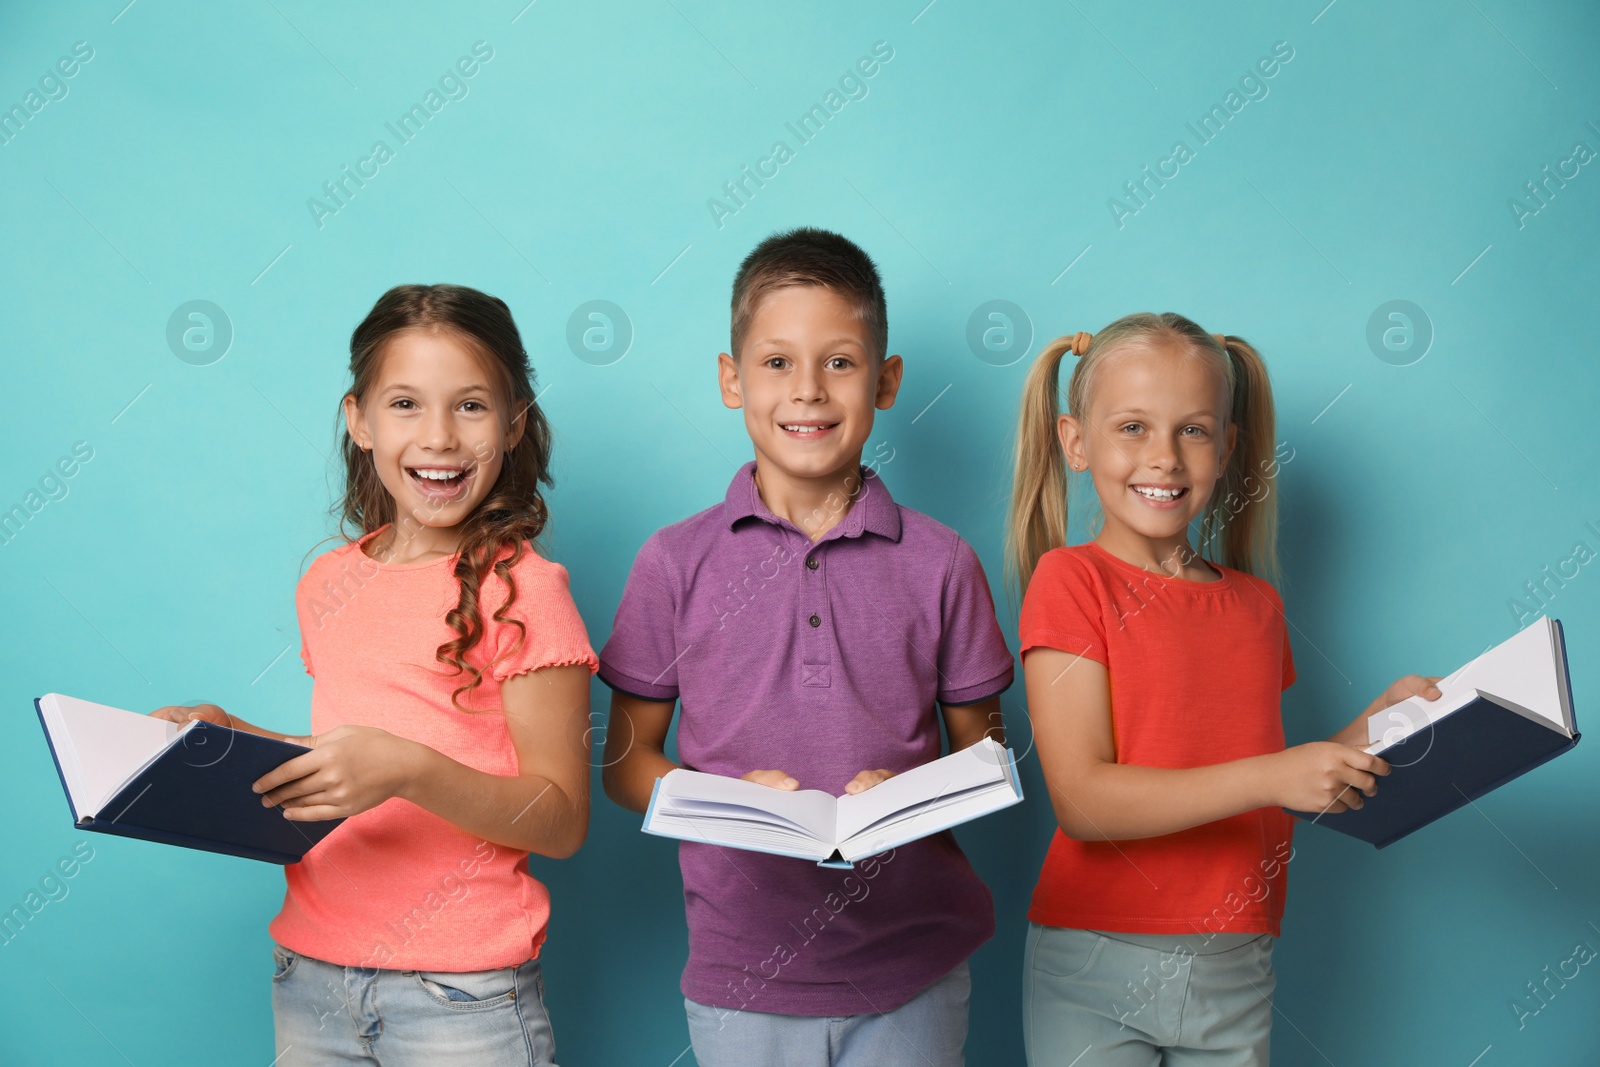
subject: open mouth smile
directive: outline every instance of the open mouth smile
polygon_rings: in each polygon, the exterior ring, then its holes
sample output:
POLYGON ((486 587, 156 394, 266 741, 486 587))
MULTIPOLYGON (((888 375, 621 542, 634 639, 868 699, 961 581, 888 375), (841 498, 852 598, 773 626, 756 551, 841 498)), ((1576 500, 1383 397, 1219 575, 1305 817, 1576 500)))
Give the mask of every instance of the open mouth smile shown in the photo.
POLYGON ((405 471, 415 487, 428 499, 441 502, 448 502, 463 496, 473 473, 472 468, 460 467, 408 467, 405 471))
POLYGON ((826 436, 838 427, 839 423, 809 420, 796 422, 780 423, 780 427, 789 438, 800 440, 815 440, 826 436))
POLYGON ((1188 494, 1190 488, 1182 486, 1159 486, 1135 484, 1128 487, 1150 506, 1166 509, 1176 507, 1179 501, 1188 494))

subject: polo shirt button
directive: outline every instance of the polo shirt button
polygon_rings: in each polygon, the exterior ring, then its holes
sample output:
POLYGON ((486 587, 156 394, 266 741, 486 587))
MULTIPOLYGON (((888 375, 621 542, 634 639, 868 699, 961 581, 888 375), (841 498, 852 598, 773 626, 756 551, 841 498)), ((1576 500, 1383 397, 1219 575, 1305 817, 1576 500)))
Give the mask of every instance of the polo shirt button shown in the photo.
POLYGON ((813 556, 808 558, 806 561, 806 567, 811 570, 815 570, 819 567, 819 562, 817 558, 813 556))
POLYGON ((814 628, 819 627, 821 622, 820 617, 816 614, 812 614, 809 618, 809 624, 814 628))

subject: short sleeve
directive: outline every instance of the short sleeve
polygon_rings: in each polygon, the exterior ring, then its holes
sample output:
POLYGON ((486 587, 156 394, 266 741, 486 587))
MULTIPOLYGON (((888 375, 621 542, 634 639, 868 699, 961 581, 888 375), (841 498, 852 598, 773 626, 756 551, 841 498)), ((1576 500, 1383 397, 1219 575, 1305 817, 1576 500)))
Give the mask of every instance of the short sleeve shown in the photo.
MULTIPOLYGON (((567 569, 529 550, 512 570, 516 595, 499 612, 507 621, 489 621, 496 651, 487 671, 497 682, 546 667, 584 664, 593 672, 598 666, 598 659, 592 649, 584 625, 570 592, 567 569)), ((505 605, 503 592, 499 604, 505 605)))
POLYGON ((317 572, 319 561, 315 561, 297 583, 295 599, 296 617, 300 640, 300 657, 307 675, 315 677, 309 634, 322 623, 321 603, 313 591, 312 575, 317 572))
POLYGON ((1103 664, 1109 664, 1100 599, 1092 578, 1092 569, 1064 548, 1046 552, 1039 560, 1024 596, 1019 625, 1020 654, 1036 647, 1047 647, 1082 656, 1103 664))
POLYGON ((941 704, 954 705, 975 703, 996 696, 1013 684, 1014 664, 998 624, 987 579, 977 555, 966 541, 956 536, 942 596, 942 625, 938 659, 939 685, 937 699, 941 704))
POLYGON ((668 570, 669 556, 659 532, 646 541, 635 558, 615 616, 611 633, 600 654, 599 678, 613 689, 648 701, 675 701, 679 694, 676 666, 679 655, 675 633, 676 601, 668 570))
POLYGON ((1282 689, 1286 689, 1293 685, 1296 679, 1296 673, 1293 660, 1291 644, 1287 624, 1284 628, 1283 669, 1282 689))

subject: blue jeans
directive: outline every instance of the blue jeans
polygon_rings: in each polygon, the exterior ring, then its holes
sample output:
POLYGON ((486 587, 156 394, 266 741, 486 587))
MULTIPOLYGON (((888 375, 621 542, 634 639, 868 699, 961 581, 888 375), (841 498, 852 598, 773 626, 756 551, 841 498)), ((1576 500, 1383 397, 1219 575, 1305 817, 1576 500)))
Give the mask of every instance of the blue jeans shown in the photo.
POLYGON ((971 982, 968 962, 964 962, 900 1007, 886 1013, 830 1017, 795 1016, 720 1008, 685 999, 693 1050, 700 1067, 963 1067, 971 982))
POLYGON ((1045 926, 1029 922, 1023 978, 1024 1043, 1029 1067, 1264 1067, 1268 1062, 1276 975, 1271 962, 1274 938, 1271 934, 1161 935, 1116 933, 1045 926))
POLYGON ((518 967, 466 972, 407 971, 337 965, 292 951, 274 942, 272 992, 277 1056, 273 1067, 320 1067, 327 1064, 357 1064, 395 1067, 555 1067, 553 1035, 543 1001, 543 984, 539 962, 533 958, 518 967))

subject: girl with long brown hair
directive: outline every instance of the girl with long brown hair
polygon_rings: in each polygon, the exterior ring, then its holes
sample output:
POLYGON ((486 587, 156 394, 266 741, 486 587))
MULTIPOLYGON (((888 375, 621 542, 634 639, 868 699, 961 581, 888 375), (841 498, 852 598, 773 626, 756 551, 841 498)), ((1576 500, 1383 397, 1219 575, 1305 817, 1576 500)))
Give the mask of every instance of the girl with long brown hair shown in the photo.
POLYGON ((341 402, 344 543, 316 558, 299 583, 296 596, 305 668, 314 676, 310 737, 290 737, 251 725, 211 705, 163 708, 155 714, 181 722, 195 717, 290 740, 311 748, 256 781, 255 789, 291 821, 345 819, 287 873, 285 903, 269 928, 274 944, 273 1002, 279 1064, 553 1064, 554 1050, 538 958, 550 912, 549 894, 527 869, 528 853, 563 859, 580 847, 588 828, 588 677, 599 666, 569 591, 566 571, 533 547, 548 518, 541 487, 550 485, 551 431, 536 401, 528 358, 506 304, 459 285, 404 285, 386 292, 351 336, 350 385, 341 402))

